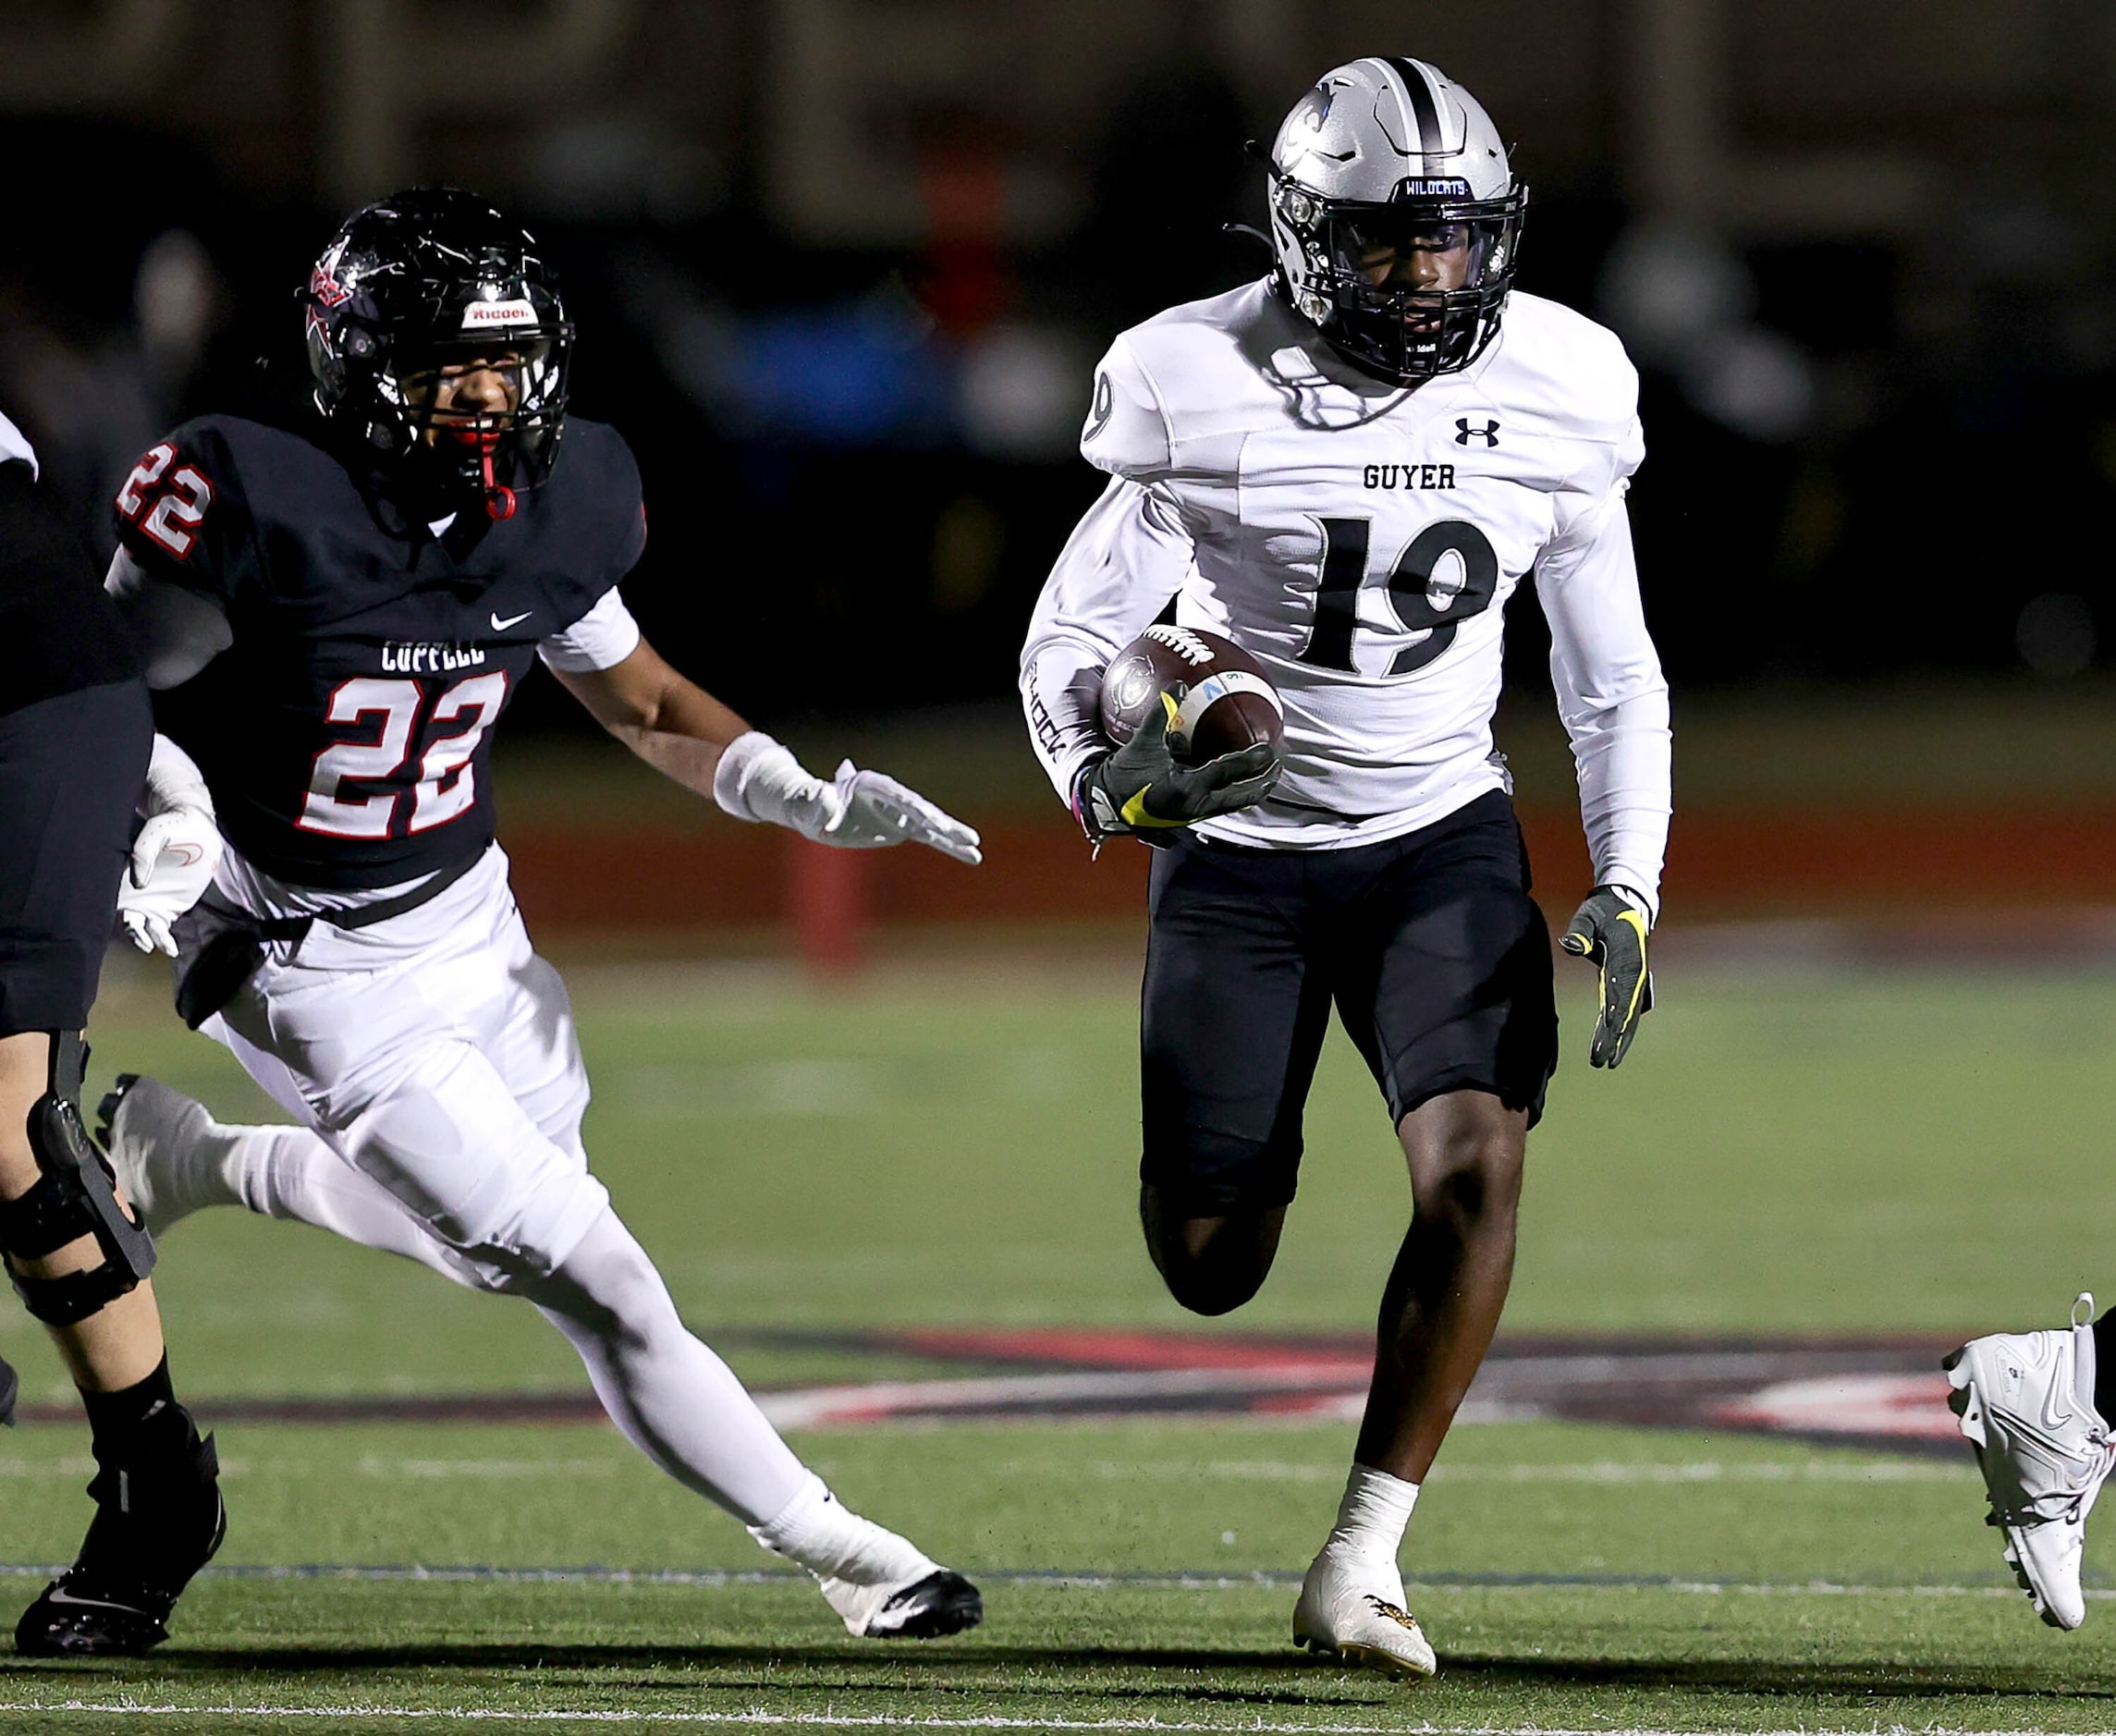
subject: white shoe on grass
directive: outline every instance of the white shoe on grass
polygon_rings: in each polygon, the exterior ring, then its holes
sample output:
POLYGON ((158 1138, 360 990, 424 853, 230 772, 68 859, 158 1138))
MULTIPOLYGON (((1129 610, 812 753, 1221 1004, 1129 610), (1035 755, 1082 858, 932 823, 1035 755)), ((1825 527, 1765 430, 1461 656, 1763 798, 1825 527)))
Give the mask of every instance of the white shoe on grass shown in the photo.
POLYGON ((237 1135, 215 1121, 202 1105, 154 1079, 121 1073, 99 1106, 97 1133, 135 1216, 157 1237, 199 1208, 244 1203, 226 1174, 237 1135))
POLYGON ((750 1526, 751 1535, 764 1547, 807 1569, 817 1579, 826 1600, 855 1637, 880 1639, 937 1638, 975 1627, 983 1619, 982 1596, 967 1578, 935 1562, 908 1539, 845 1508, 817 1475, 808 1473, 804 1484, 782 1511, 764 1524, 750 1526))
POLYGON ((1948 1399, 1963 1434, 1972 1444, 1988 1492, 1989 1520, 2005 1538, 2004 1556, 2043 1621, 2063 1631, 2078 1628, 2086 1613, 2079 1578, 2085 1522, 2116 1457, 2108 1424, 2093 1404, 2096 1362, 2091 1293, 2081 1293, 2069 1328, 1987 1336, 1971 1340, 1943 1360, 1952 1389, 1948 1399))
POLYGON ((947 1636, 976 1626, 983 1619, 982 1598, 976 1587, 960 1574, 928 1562, 928 1571, 911 1579, 863 1583, 850 1578, 832 1577, 819 1581, 826 1600, 855 1637, 878 1639, 928 1639, 947 1636))
POLYGON ((1423 1681, 1437 1672, 1436 1654, 1415 1618, 1407 1611, 1400 1573, 1393 1561, 1374 1559, 1327 1547, 1315 1559, 1305 1575, 1293 1617, 1293 1642, 1405 1681, 1423 1681))

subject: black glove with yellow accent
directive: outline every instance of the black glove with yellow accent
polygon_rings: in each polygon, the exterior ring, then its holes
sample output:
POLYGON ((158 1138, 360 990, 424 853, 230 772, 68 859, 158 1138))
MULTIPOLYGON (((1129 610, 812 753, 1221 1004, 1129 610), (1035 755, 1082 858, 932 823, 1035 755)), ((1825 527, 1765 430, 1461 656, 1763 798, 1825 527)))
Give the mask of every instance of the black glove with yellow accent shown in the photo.
POLYGON ((1090 837, 1096 841, 1122 833, 1140 833, 1151 841, 1153 834, 1252 805, 1267 796, 1283 770, 1281 754, 1265 741, 1193 767, 1177 763, 1166 737, 1187 689, 1178 682, 1161 694, 1161 705, 1150 711, 1130 740, 1090 764, 1076 784, 1075 810, 1090 837))
POLYGON ((1624 1058, 1642 1016, 1653 1007, 1653 988, 1647 956, 1651 923, 1643 899, 1622 887, 1598 886, 1577 909, 1559 944, 1565 951, 1599 966, 1600 1007, 1590 1050, 1590 1065, 1613 1069, 1624 1058))

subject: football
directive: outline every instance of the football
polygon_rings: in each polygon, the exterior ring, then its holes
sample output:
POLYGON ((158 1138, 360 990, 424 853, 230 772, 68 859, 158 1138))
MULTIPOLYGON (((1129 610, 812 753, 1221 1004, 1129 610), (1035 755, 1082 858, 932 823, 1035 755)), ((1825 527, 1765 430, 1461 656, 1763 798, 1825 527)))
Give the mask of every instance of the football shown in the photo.
POLYGON ((1186 691, 1168 732, 1169 746, 1179 762, 1196 765, 1264 741, 1278 746, 1283 734, 1282 703, 1255 658, 1225 637, 1208 631, 1156 624, 1121 651, 1104 671, 1099 700, 1100 723, 1105 734, 1119 746, 1130 740, 1163 692, 1180 683, 1186 691))

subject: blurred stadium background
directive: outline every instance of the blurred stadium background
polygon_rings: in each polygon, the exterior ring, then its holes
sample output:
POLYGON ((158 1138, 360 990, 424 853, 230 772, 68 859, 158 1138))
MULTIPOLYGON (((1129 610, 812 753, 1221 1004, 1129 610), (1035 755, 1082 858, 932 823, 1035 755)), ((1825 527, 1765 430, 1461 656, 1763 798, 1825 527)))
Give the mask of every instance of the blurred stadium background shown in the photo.
MULTIPOLYGON (((525 689, 500 743, 501 824, 532 929, 574 980, 598 1096, 589 1143, 691 1317, 763 1387, 992 1372, 992 1355, 887 1336, 940 1328, 1188 1327, 1135 1249, 1131 1035, 1144 852, 1088 853, 1030 758, 1012 690, 1021 628, 1053 553, 1098 482, 1072 449, 1095 357, 1120 326, 1262 271, 1258 177, 1241 153, 1329 64, 1376 50, 1432 58, 1484 99, 1534 189, 1521 282, 1614 324, 1643 368, 1649 458, 1632 495, 1650 619, 1676 687, 1677 796, 1657 1011, 1621 1077, 1586 1079, 1580 972, 1565 977, 1568 1056, 1538 1146, 1511 1334, 1854 1338, 1920 1371, 1959 1330, 2047 1323, 2110 1246, 2104 1103, 2116 1056, 2116 626, 2106 529, 2116 501, 2116 15, 2098 0, 1488 0, 1475 6, 1274 0, 0 0, 0 395, 106 549, 104 502, 146 443, 193 411, 287 406, 303 387, 291 294, 346 208, 412 180, 458 181, 520 211, 560 264, 579 327, 575 408, 619 426, 642 458, 654 536, 626 594, 662 650, 817 764, 847 752, 908 779, 985 828, 989 863, 802 850, 655 782, 545 682, 525 689)), ((2105 1728, 2105 1619, 2053 1665, 2022 1608, 1889 1600, 1888 1586, 2002 1587, 1966 1463, 1569 1422, 1498 1402, 1448 1451, 1473 1495, 1429 1502, 1413 1557, 1462 1698, 1420 1704, 1475 1722, 2010 1720, 1990 1686, 2029 1693, 2044 1728, 2105 1728), (1787 1595, 1699 1624, 1677 1587, 1747 1578, 1787 1595), (1865 1604, 1793 1595, 1819 1576, 1876 1592, 1865 1604)), ((227 1563, 744 1566, 748 1548, 599 1434, 521 1430, 461 1397, 578 1395, 579 1371, 533 1319, 300 1230, 223 1218, 177 1231, 161 1278, 179 1367, 242 1467, 227 1563)), ((752 1705, 932 1708, 880 1670, 848 1677, 798 1587, 620 1603, 608 1588, 298 1586, 224 1577, 201 1585, 192 1629, 283 1702, 335 1692, 299 1651, 325 1645, 351 1692, 444 1693, 363 1668, 451 1665, 476 1704, 558 1703, 618 1666, 610 1705, 732 1680, 752 1705), (767 1692, 746 1662, 760 1621, 807 1644, 767 1692), (643 1635, 540 1674, 552 1636, 582 1645, 643 1635), (524 1653, 466 1646, 465 1632, 533 1634, 524 1653)), ((834 1478, 976 1569, 1298 1571, 1347 1445, 1340 1410, 1305 1428, 1222 1416, 1207 1437, 1165 1423, 807 1438, 834 1478)), ((1255 1709, 1281 1705, 1282 1588, 1213 1606, 1141 1589, 1102 1614, 1017 1583, 983 1639, 1040 1642, 956 1684, 1002 1712, 1163 1706, 1149 1682, 1233 1644, 1255 1709)), ((1238 1328, 1318 1334, 1353 1358, 1403 1210, 1386 1126, 1341 1044, 1317 1087, 1304 1195, 1272 1284, 1238 1328)), ((1501 727, 1551 911, 1568 912, 1587 873, 1533 595, 1515 601, 1501 727)), ((173 1024, 161 968, 115 953, 98 1030, 101 1066, 153 1070, 236 1116, 260 1107, 226 1058, 173 1024)), ((0 1491, 70 1492, 82 1464, 63 1375, 18 1312, 0 1319, 33 1404, 0 1491)), ((0 1558, 58 1559, 79 1519, 71 1499, 13 1503, 0 1558)), ((1877 1405, 1774 1425, 1871 1443, 1895 1425, 1877 1405)), ((1902 1439, 1949 1449, 1931 1373, 1902 1439)))
MULTIPOLYGON (((1650 458, 1633 498, 1651 620, 1679 692, 1679 822, 1670 875, 1671 940, 1700 916, 1879 910, 1904 892, 1957 902, 2094 904, 2116 862, 2116 756, 2104 698, 2116 632, 2104 528, 2116 503, 2116 200, 2101 169, 2116 148, 2116 27, 2092 1, 1526 0, 1462 8, 1330 0, 1086 0, 1044 7, 967 0, 8 0, 0 135, 16 175, 0 261, 0 394, 102 538, 111 487, 148 440, 192 410, 287 402, 302 385, 287 296, 344 209, 407 181, 460 181, 521 211, 562 265, 581 329, 577 409, 618 423, 641 455, 655 536, 628 594, 654 638, 715 691, 802 743, 883 753, 996 827, 995 869, 972 882, 927 863, 860 863, 874 886, 817 888, 881 924, 1108 916, 1132 908, 1136 851, 1089 871, 1029 759, 1009 698, 1021 622, 1053 552, 1097 482, 1072 449, 1095 357, 1121 325, 1260 271, 1258 177, 1241 154, 1322 67, 1380 44, 1432 57, 1484 96, 1535 194, 1521 281, 1612 323, 1644 368, 1650 458)), ((593 727, 548 683, 523 693, 509 732, 509 830, 544 930, 653 936, 651 947, 787 944, 789 864, 580 744, 593 727), (713 898, 667 877, 609 874, 679 827, 713 898)), ((1583 869, 1531 598, 1512 617, 1512 693, 1505 726, 1555 904, 1583 869)))

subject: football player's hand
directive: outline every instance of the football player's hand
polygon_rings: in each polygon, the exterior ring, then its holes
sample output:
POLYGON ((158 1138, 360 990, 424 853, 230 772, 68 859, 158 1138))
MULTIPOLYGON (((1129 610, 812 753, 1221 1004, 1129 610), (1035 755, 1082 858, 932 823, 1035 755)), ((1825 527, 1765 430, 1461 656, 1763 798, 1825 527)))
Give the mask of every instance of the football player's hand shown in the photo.
POLYGON ((1622 888, 1608 886, 1596 887, 1578 908, 1559 943, 1565 952, 1586 959, 1599 968, 1600 1005, 1590 1050, 1590 1065, 1613 1069, 1624 1058, 1641 1019, 1653 1007, 1653 987, 1647 955, 1651 923, 1643 899, 1622 888))
POLYGON ((144 822, 133 844, 127 874, 120 885, 117 911, 125 934, 141 951, 177 956, 170 925, 202 897, 211 883, 222 850, 211 794, 194 762, 167 737, 155 735, 139 808, 144 822))
POLYGON ((739 818, 784 825, 813 840, 843 848, 868 849, 915 841, 961 862, 974 865, 982 861, 979 833, 893 778, 842 764, 834 781, 827 782, 808 773, 786 746, 760 731, 750 731, 726 746, 715 773, 713 792, 721 808, 739 818))
POLYGON ((1080 781, 1081 818, 1092 837, 1176 827, 1255 804, 1267 796, 1279 777, 1284 764, 1279 751, 1266 741, 1193 767, 1178 764, 1167 741, 1167 732, 1185 694, 1180 683, 1161 694, 1162 705, 1149 712, 1131 740, 1092 764, 1080 781))
POLYGON ((849 759, 839 764, 834 784, 827 787, 822 812, 833 813, 813 836, 828 844, 853 849, 877 848, 907 842, 922 843, 964 863, 981 863, 980 834, 897 780, 877 772, 857 770, 849 759))
POLYGON ((188 807, 169 809, 145 821, 137 837, 118 896, 117 911, 125 934, 141 951, 177 955, 170 925, 194 905, 212 882, 222 847, 212 811, 188 807))

